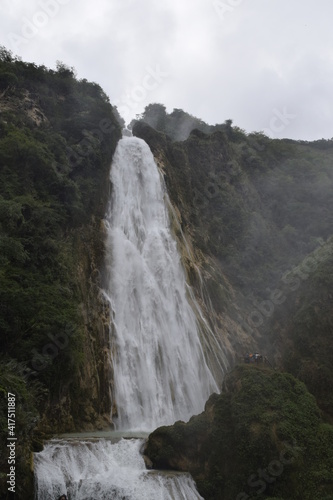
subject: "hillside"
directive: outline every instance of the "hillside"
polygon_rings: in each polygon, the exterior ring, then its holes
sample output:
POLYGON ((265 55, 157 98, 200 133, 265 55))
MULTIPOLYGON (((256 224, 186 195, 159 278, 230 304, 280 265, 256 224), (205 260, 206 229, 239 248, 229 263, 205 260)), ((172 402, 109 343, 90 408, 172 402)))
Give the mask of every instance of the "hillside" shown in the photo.
POLYGON ((196 481, 200 494, 207 500, 233 499, 246 500, 250 498, 290 500, 332 500, 333 480, 333 427, 322 423, 315 401, 303 384, 290 375, 255 366, 238 366, 226 377, 222 394, 211 395, 202 414, 192 417, 188 423, 178 421, 172 426, 158 428, 149 437, 145 452, 153 468, 190 471, 196 481))
MULTIPOLYGON (((56 71, 21 61, 2 48, 0 52, 0 331, 1 343, 0 373, 1 403, 1 442, 3 446, 7 437, 7 402, 5 397, 9 391, 16 396, 16 421, 18 469, 17 474, 26 479, 17 483, 25 491, 30 477, 29 470, 30 450, 39 448, 38 439, 45 433, 106 425, 109 420, 109 372, 105 358, 108 347, 108 335, 103 320, 103 303, 98 293, 100 282, 99 273, 103 255, 103 228, 101 224, 109 194, 109 172, 112 156, 121 133, 114 111, 102 89, 97 84, 75 79, 74 70, 59 63, 56 71)), ((7 471, 7 453, 1 455, 0 470, 7 471)))
MULTIPOLYGON (((284 388, 290 407, 283 407, 282 422, 288 412, 296 411, 300 420, 306 423, 303 437, 315 462, 303 473, 310 472, 309 492, 318 483, 326 495, 331 485, 321 460, 327 443, 331 443, 331 424, 333 417, 333 363, 332 334, 333 139, 311 142, 271 139, 260 133, 247 134, 227 120, 222 124, 211 126, 179 109, 167 114, 164 106, 153 104, 148 107, 139 121, 133 122, 133 134, 143 138, 151 148, 167 187, 171 223, 186 272, 204 316, 198 314, 202 335, 211 327, 226 356, 226 369, 231 369, 248 352, 260 351, 277 370, 287 371, 288 375, 242 367, 227 379, 232 391, 210 398, 206 408, 208 414, 192 422, 211 426, 213 411, 221 411, 223 429, 209 429, 226 437, 231 446, 238 445, 232 436, 239 423, 227 407, 231 398, 244 409, 244 418, 251 412, 253 403, 236 390, 239 381, 264 387, 279 404, 284 388), (311 428, 316 430, 315 441, 311 441, 311 428), (305 405, 297 409, 300 396, 305 405), (304 382, 311 396, 299 380, 304 382)), ((1 402, 0 441, 4 451, 8 431, 6 394, 16 394, 17 470, 23 480, 18 483, 20 499, 31 488, 30 453, 41 449, 44 438, 58 432, 101 429, 110 426, 111 405, 116 415, 116 404, 111 398, 113 381, 110 363, 110 311, 102 296, 105 232, 103 222, 110 191, 109 170, 123 122, 98 84, 76 79, 75 70, 58 61, 56 71, 21 61, 5 49, 0 48, 0 376, 1 402)), ((270 453, 260 448, 260 434, 254 445, 256 456, 253 466, 274 458, 285 436, 272 441, 275 430, 266 428, 270 453)), ((200 464, 173 464, 179 468, 190 468, 203 490, 214 496, 213 468, 204 479, 201 469, 207 455, 197 457, 200 464)), ((243 484, 249 458, 247 449, 236 461, 243 473, 228 492, 243 484)), ((0 455, 0 496, 4 494, 7 469, 7 452, 0 455)), ((262 423, 260 414, 254 426, 274 422, 259 395, 254 406, 269 419, 262 423)), ((216 378, 222 383, 221 358, 211 351, 216 378)), ((289 478, 303 479, 298 468, 289 478)), ((241 425, 247 432, 249 423, 242 419, 241 425)), ((209 467, 214 465, 214 457, 209 457, 209 467)))
MULTIPOLYGON (((177 142, 164 133, 156 131, 142 120, 134 123, 132 132, 148 142, 163 173, 171 201, 177 209, 182 230, 194 250, 194 263, 201 270, 213 307, 210 317, 214 319, 223 345, 228 345, 235 361, 240 358, 249 350, 262 352, 275 367, 289 370, 304 381, 316 397, 321 408, 332 415, 331 393, 332 389, 332 322, 331 313, 332 269, 333 199, 333 141, 300 142, 288 140, 273 140, 261 134, 247 134, 231 127, 207 133, 194 129, 186 140, 177 142)), ((198 281, 192 270, 193 263, 187 263, 188 275, 195 287, 198 281)))

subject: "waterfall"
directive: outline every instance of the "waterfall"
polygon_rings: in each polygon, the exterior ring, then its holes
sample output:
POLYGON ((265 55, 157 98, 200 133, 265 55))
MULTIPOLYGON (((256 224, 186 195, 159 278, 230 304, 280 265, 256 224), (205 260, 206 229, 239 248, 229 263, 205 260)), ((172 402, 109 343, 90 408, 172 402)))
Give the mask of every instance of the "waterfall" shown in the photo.
POLYGON ((111 171, 112 199, 107 219, 108 245, 109 286, 105 293, 109 298, 113 312, 114 329, 111 341, 112 360, 115 384, 114 396, 118 411, 117 426, 122 429, 137 429, 151 430, 160 425, 171 424, 180 419, 187 420, 193 415, 203 411, 204 405, 210 394, 218 389, 213 377, 207 365, 200 340, 195 314, 189 303, 184 271, 181 264, 176 242, 171 233, 169 217, 164 198, 166 193, 157 167, 148 145, 140 138, 124 138, 118 145, 111 171))
MULTIPOLYGON (((202 339, 194 310, 200 315, 200 309, 188 287, 175 240, 171 231, 164 184, 148 145, 141 139, 125 136, 117 146, 111 170, 112 196, 105 224, 107 230, 106 259, 107 276, 104 294, 110 304, 112 319, 110 340, 114 383, 113 397, 117 411, 114 421, 118 430, 131 430, 140 435, 144 431, 149 432, 161 425, 171 424, 180 419, 187 420, 193 415, 203 411, 205 402, 213 391, 219 390, 207 362, 202 346, 208 344, 207 335, 202 339)), ((119 439, 115 442, 108 439, 86 440, 82 437, 50 441, 41 452, 35 454, 35 497, 39 500, 52 500, 65 493, 73 500, 103 499, 142 500, 195 500, 201 498, 190 475, 171 472, 147 471, 140 452, 144 439, 119 439)), ((212 339, 212 345, 216 346, 216 339, 212 339)))
POLYGON ((35 496, 40 500, 56 500, 63 494, 67 494, 69 500, 197 500, 202 498, 196 490, 195 483, 189 474, 183 474, 172 472, 159 473, 146 470, 140 451, 143 441, 139 439, 123 439, 117 443, 105 440, 100 440, 96 442, 82 441, 53 441, 47 444, 43 452, 35 455, 35 496))

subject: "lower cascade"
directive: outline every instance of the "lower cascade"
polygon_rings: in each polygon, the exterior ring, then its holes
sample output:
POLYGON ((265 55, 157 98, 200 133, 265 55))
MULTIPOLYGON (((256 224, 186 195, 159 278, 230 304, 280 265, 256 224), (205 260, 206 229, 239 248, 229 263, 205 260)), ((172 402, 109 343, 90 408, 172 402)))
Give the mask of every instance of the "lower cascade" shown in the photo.
MULTIPOLYGON (((112 416, 117 430, 148 433, 159 426, 172 424, 177 420, 187 420, 193 415, 203 411, 205 403, 211 393, 219 389, 205 357, 195 314, 188 299, 188 290, 176 243, 171 233, 169 216, 165 201, 166 191, 151 151, 143 140, 125 136, 118 144, 111 170, 112 195, 105 223, 107 230, 107 255, 108 285, 104 291, 112 312, 111 339, 112 364, 114 375, 114 390, 112 394, 117 413, 112 416)), ((51 440, 42 452, 35 454, 35 497, 39 500, 52 500, 66 493, 71 500, 106 499, 139 500, 182 500, 201 499, 190 475, 171 472, 147 471, 140 451, 145 440, 133 438, 86 440, 82 437, 74 439, 51 440)))
POLYGON ((36 478, 35 482, 36 498, 44 500, 57 500, 62 494, 66 494, 69 500, 108 500, 196 500, 202 498, 196 490, 195 483, 189 474, 170 472, 158 472, 146 470, 145 463, 139 451, 145 441, 141 439, 123 439, 117 443, 106 440, 90 441, 52 441, 46 445, 44 451, 35 455, 36 478))

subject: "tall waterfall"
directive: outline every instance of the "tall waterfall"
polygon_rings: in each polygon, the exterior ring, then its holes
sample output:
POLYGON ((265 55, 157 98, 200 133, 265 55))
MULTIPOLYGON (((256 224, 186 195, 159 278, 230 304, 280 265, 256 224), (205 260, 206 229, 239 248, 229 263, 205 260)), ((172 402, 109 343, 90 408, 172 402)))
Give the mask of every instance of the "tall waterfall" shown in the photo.
POLYGON ((162 424, 170 424, 179 419, 186 420, 192 415, 201 412, 209 395, 218 388, 207 365, 200 341, 195 315, 188 301, 187 286, 176 243, 171 233, 169 217, 164 198, 165 193, 159 172, 150 149, 143 140, 136 138, 123 138, 118 145, 111 172, 113 195, 107 220, 109 257, 109 287, 106 293, 110 300, 114 318, 114 334, 112 338, 112 346, 115 389, 114 396, 118 411, 117 427, 124 429, 138 429, 150 430, 162 424))
MULTIPOLYGON (((201 341, 207 346, 207 337, 201 339, 194 312, 190 304, 188 288, 175 241, 171 234, 169 217, 165 202, 165 188, 147 143, 137 138, 123 138, 118 145, 111 170, 112 194, 109 212, 106 218, 108 285, 104 291, 112 309, 112 323, 111 346, 114 375, 114 397, 118 415, 115 423, 120 430, 150 431, 160 425, 171 424, 178 419, 187 420, 191 415, 201 412, 210 393, 219 390, 205 359, 201 341)), ((136 500, 201 500, 191 476, 172 472, 164 473, 146 470, 140 451, 144 439, 123 439, 115 441, 110 434, 107 439, 85 440, 83 436, 77 436, 74 441, 66 438, 49 442, 41 453, 35 454, 35 495, 37 500, 52 500, 66 493, 71 500, 109 499, 136 500)), ((197 311, 201 311, 198 304, 194 304, 197 311)))

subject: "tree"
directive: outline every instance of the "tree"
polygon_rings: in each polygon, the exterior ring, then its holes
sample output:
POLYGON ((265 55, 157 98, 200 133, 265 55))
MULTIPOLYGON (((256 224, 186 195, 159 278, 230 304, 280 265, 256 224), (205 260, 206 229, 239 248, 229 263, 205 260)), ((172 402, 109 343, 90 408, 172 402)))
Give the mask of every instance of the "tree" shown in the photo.
POLYGON ((76 78, 76 71, 74 67, 70 67, 61 61, 57 60, 56 63, 56 67, 58 74, 64 77, 76 78))
POLYGON ((143 121, 149 125, 157 130, 163 131, 165 130, 166 112, 166 107, 162 104, 157 103, 153 103, 146 106, 142 116, 143 121))
POLYGON ((3 62, 12 62, 13 60, 12 52, 8 50, 3 46, 0 46, 0 61, 3 62))
POLYGON ((17 76, 13 73, 9 71, 4 70, 0 70, 0 90, 2 90, 3 91, 15 86, 18 82, 18 80, 17 76))

